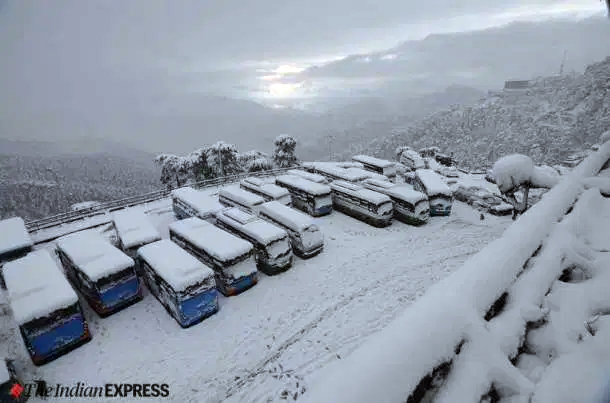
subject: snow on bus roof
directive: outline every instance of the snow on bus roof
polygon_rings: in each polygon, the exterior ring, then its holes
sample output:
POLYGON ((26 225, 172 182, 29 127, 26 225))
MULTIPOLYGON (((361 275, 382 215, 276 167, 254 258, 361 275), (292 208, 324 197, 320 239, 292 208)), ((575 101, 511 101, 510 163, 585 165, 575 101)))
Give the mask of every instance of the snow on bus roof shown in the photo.
POLYGON ((277 201, 271 201, 262 205, 259 213, 265 214, 271 218, 283 223, 288 227, 296 231, 304 230, 311 226, 314 222, 310 216, 285 205, 277 201))
POLYGON ((35 319, 43 317, 59 309, 65 308, 78 302, 77 294, 72 288, 59 267, 45 248, 31 253, 24 257, 4 264, 3 273, 14 318, 18 324, 22 325, 35 319))
POLYGON ((325 184, 327 183, 327 181, 325 177, 321 175, 297 169, 291 169, 293 170, 288 170, 286 173, 290 175, 300 176, 313 182, 325 184))
POLYGON ((352 157, 353 160, 359 162, 366 164, 369 164, 381 167, 383 168, 388 167, 395 165, 394 162, 387 160, 374 157, 366 155, 357 155, 352 157))
POLYGON ((228 198, 233 199, 242 204, 251 205, 257 205, 262 204, 266 201, 263 198, 257 195, 240 188, 238 185, 229 185, 231 186, 223 187, 219 192, 219 196, 228 198))
POLYGON ((252 244, 219 228, 210 223, 195 217, 193 217, 171 223, 169 229, 185 238, 195 246, 203 250, 210 255, 222 261, 232 260, 249 252, 254 248, 252 244))
POLYGON ((242 182, 245 182, 251 184, 255 186, 261 186, 265 184, 266 182, 260 178, 256 177, 248 177, 242 180, 242 182))
POLYGON ((367 200, 377 204, 385 202, 391 202, 391 199, 387 195, 368 189, 356 184, 350 182, 339 180, 331 182, 330 186, 333 190, 342 191, 346 191, 349 193, 360 195, 362 197, 367 200))
POLYGON ((388 194, 392 197, 400 198, 408 201, 414 204, 428 199, 427 195, 421 192, 414 190, 411 186, 407 185, 396 185, 388 190, 388 194))
POLYGON ((99 234, 91 232, 78 232, 60 238, 57 242, 57 247, 63 251, 69 258, 91 281, 95 281, 128 268, 134 266, 134 260, 113 245, 99 234))
POLYGON ((33 246, 33 242, 26 228, 24 220, 20 217, 13 217, 0 221, 0 254, 16 251, 20 249, 31 247, 33 246))
POLYGON ((365 179, 362 184, 368 184, 377 187, 388 189, 396 186, 396 184, 389 181, 390 180, 385 180, 369 178, 370 179, 365 179))
POLYGON ((127 209, 114 212, 113 218, 114 226, 124 248, 130 248, 135 246, 147 244, 161 239, 160 233, 152 224, 144 212, 139 209, 127 209))
POLYGON ((279 186, 275 185, 276 184, 265 183, 265 184, 261 186, 261 190, 266 193, 275 198, 279 198, 290 194, 288 190, 279 186))
POLYGON ((331 189, 328 185, 314 182, 299 176, 291 175, 281 175, 276 178, 276 181, 292 186, 299 188, 305 191, 314 195, 325 195, 329 194, 331 189))
POLYGON ((170 240, 165 239, 141 247, 138 251, 138 255, 145 261, 177 292, 183 291, 190 286, 194 285, 214 276, 214 271, 178 245, 170 240))
POLYGON ((200 216, 205 217, 218 211, 224 207, 219 203, 217 199, 190 187, 185 187, 172 191, 172 197, 180 199, 192 208, 197 211, 200 216))
POLYGON ((261 243, 265 245, 277 240, 287 237, 286 231, 274 225, 255 216, 242 211, 236 208, 230 208, 232 209, 223 210, 217 217, 218 220, 225 222, 232 221, 241 227, 244 232, 261 243))
POLYGON ((445 195, 451 197, 453 194, 451 190, 447 184, 443 180, 442 176, 433 171, 429 169, 418 169, 416 172, 416 176, 419 177, 424 184, 426 188, 429 195, 445 195))

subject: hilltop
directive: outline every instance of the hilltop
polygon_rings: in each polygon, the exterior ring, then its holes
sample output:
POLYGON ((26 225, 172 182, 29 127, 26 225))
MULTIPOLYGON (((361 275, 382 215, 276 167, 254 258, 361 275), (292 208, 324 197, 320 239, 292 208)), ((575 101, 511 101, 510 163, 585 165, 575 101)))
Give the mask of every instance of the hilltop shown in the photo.
POLYGON ((520 153, 531 156, 536 161, 549 164, 558 163, 570 154, 595 144, 600 135, 610 128, 610 56, 602 61, 588 66, 583 74, 575 74, 531 79, 529 88, 518 91, 501 91, 491 92, 485 97, 469 106, 454 106, 436 113, 416 123, 401 121, 388 122, 382 130, 389 134, 367 143, 356 144, 344 152, 343 157, 363 152, 380 157, 391 158, 397 146, 408 145, 414 147, 437 146, 446 151, 452 151, 463 166, 487 167, 499 157, 511 153, 520 153))

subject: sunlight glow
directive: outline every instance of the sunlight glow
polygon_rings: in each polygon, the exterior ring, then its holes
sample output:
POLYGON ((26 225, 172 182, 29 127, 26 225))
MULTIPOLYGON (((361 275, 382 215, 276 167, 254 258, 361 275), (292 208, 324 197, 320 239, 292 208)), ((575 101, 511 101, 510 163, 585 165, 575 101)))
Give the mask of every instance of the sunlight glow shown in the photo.
POLYGON ((273 83, 269 85, 268 90, 268 96, 275 98, 284 98, 292 96, 296 93, 298 89, 302 87, 302 84, 286 83, 281 83, 273 83))
POLYGON ((305 70, 305 68, 294 66, 296 65, 280 65, 279 67, 272 71, 277 74, 294 74, 299 73, 305 70))

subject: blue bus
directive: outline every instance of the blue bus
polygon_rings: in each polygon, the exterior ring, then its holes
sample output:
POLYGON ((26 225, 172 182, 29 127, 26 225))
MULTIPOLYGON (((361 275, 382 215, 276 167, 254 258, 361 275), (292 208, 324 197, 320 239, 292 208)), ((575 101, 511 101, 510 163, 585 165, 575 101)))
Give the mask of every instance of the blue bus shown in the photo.
POLYGON ((151 292, 161 303, 172 317, 184 328, 191 327, 219 311, 218 294, 213 270, 208 267, 186 251, 170 240, 161 240, 142 247, 138 250, 136 260, 140 273, 151 292))
POLYGON ((40 250, 31 253, 24 257, 8 263, 4 267, 4 276, 9 297, 13 316, 19 327, 22 338, 33 363, 38 366, 49 362, 69 352, 86 343, 92 339, 84 314, 76 293, 71 287, 69 283, 47 250, 40 250))
POLYGON ((72 283, 83 295, 94 311, 102 317, 106 317, 142 299, 142 293, 140 281, 136 273, 134 260, 98 234, 90 232, 84 232, 68 235, 59 239, 57 243, 56 252, 66 272, 68 278, 72 283))

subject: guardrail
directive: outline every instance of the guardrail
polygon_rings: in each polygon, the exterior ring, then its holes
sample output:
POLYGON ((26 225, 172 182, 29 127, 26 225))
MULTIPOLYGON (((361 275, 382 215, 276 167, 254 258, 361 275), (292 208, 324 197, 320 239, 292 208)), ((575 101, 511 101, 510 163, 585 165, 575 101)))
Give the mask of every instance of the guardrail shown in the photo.
MULTIPOLYGON (((67 212, 33 221, 26 222, 26 227, 29 232, 34 232, 59 225, 65 224, 126 208, 163 199, 170 196, 171 190, 167 189, 156 191, 131 197, 107 202, 87 208, 74 211, 67 212)), ((281 168, 272 170, 247 173, 201 181, 185 185, 199 189, 205 188, 238 181, 247 177, 255 176, 259 177, 274 176, 285 172, 290 169, 294 169, 294 167, 289 168, 281 168)))
POLYGON ((514 367, 513 361, 523 347, 526 333, 545 319, 546 313, 541 308, 541 300, 575 254, 570 252, 572 237, 579 221, 579 213, 569 214, 572 209, 581 211, 591 207, 587 205, 577 208, 577 203, 586 186, 582 179, 598 174, 610 160, 610 142, 606 142, 597 153, 592 154, 504 232, 502 237, 494 241, 466 262, 463 267, 432 287, 396 320, 342 360, 333 362, 315 378, 302 399, 306 403, 413 403, 426 401, 476 403, 486 400, 498 401, 498 391, 518 394, 533 389, 533 384, 514 367))

